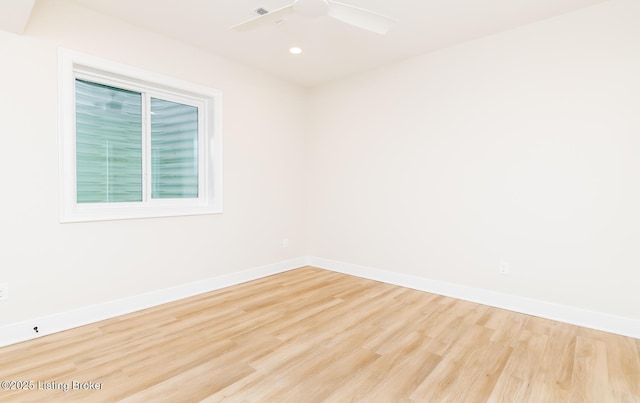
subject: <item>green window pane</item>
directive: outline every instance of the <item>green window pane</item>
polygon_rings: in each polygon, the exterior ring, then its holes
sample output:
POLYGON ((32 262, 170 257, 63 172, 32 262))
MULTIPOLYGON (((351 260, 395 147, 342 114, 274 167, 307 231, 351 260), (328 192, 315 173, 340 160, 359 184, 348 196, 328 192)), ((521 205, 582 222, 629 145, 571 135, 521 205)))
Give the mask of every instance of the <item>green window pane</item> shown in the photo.
POLYGON ((177 198, 198 198, 198 108, 191 106, 159 99, 151 98, 151 146, 152 198, 158 199, 177 198))
POLYGON ((77 199, 78 203, 138 202, 142 200, 142 96, 138 93, 80 80, 76 80, 76 161, 77 199))

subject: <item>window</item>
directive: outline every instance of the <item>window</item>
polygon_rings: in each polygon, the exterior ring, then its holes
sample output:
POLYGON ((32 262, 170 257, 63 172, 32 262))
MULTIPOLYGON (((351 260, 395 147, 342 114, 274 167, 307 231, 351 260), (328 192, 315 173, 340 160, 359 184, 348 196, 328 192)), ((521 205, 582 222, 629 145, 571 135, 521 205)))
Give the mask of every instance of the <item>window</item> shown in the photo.
POLYGON ((222 205, 221 116, 221 95, 218 91, 61 49, 59 83, 61 222, 69 222, 219 213, 222 205))

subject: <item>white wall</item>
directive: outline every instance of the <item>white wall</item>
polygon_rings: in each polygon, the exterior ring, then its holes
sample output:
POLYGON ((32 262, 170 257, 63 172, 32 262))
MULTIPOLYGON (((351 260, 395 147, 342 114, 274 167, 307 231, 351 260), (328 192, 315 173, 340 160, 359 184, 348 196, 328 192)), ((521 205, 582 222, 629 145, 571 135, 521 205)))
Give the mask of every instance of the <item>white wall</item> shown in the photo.
POLYGON ((0 32, 0 183, 0 282, 10 283, 10 300, 0 303, 0 326, 78 308, 274 263, 303 255, 302 203, 299 190, 302 186, 302 140, 305 93, 296 87, 199 50, 95 13, 64 0, 46 0, 37 3, 26 31, 22 36, 0 32), (222 90, 224 98, 224 214, 217 215, 72 224, 58 223, 57 80, 57 54, 59 46, 222 90), (283 237, 290 238, 290 248, 282 248, 283 237))
POLYGON ((471 286, 628 318, 640 318, 640 51, 640 3, 636 0, 616 0, 407 61, 315 89, 310 95, 309 184, 310 254, 333 260, 471 286), (507 261, 511 266, 510 276, 498 275, 498 262, 507 261))

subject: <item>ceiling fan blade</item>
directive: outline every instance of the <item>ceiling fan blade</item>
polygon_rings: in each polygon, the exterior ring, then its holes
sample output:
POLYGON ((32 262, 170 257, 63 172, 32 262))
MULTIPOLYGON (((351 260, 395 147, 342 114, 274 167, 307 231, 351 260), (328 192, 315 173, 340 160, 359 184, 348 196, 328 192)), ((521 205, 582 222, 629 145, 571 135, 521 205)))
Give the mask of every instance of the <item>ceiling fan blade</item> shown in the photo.
POLYGON ((260 16, 241 23, 230 28, 240 32, 245 32, 285 17, 293 13, 293 9, 292 5, 289 5, 276 10, 272 11, 260 16))
POLYGON ((328 15, 336 19, 351 25, 373 32, 385 35, 389 30, 397 21, 389 17, 371 11, 334 1, 329 1, 330 6, 328 15))

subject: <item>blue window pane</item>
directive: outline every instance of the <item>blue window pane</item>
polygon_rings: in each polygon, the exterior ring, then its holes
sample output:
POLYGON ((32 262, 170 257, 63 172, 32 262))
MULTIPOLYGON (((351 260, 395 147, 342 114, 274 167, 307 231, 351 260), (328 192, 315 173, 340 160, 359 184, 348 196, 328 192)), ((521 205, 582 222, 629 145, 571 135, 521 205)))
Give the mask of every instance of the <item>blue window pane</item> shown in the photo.
POLYGON ((76 161, 77 199, 78 203, 94 203, 137 202, 142 201, 142 120, 141 112, 142 94, 76 79, 76 161))
POLYGON ((198 111, 196 107, 159 99, 151 98, 151 144, 152 198, 158 199, 177 198, 197 198, 199 193, 198 184, 198 111))

